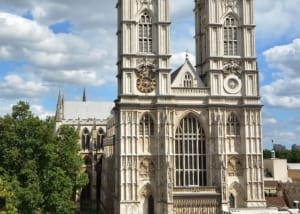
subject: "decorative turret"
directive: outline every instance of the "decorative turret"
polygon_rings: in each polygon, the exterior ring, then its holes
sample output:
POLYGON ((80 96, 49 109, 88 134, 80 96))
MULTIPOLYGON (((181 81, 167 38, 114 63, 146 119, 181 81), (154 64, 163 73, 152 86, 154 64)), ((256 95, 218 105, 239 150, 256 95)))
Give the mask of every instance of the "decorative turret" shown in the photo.
POLYGON ((62 121, 64 117, 63 113, 64 111, 63 112, 64 104, 64 100, 63 95, 60 90, 59 92, 57 104, 56 113, 55 119, 57 122, 61 122, 62 121))

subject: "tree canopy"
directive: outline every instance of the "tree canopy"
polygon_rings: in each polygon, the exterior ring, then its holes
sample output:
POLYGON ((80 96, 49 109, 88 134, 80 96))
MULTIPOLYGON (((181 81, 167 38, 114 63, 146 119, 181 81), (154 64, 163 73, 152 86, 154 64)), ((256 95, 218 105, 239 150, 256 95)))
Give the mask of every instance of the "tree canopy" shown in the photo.
POLYGON ((81 170, 82 161, 79 155, 78 134, 73 127, 65 126, 61 126, 59 130, 55 131, 55 121, 51 118, 41 120, 31 112, 29 104, 21 101, 14 106, 13 105, 11 114, 0 117, 0 214, 3 210, 8 213, 7 209, 12 209, 11 213, 17 212, 22 214, 31 213, 73 213, 76 190, 80 189, 88 182, 88 178, 81 170))
MULTIPOLYGON (((275 150, 275 154, 276 158, 285 159, 287 159, 287 162, 290 163, 300 163, 300 150, 296 149, 292 149, 290 150, 275 150)), ((265 159, 271 158, 271 150, 264 150, 263 154, 265 159)))

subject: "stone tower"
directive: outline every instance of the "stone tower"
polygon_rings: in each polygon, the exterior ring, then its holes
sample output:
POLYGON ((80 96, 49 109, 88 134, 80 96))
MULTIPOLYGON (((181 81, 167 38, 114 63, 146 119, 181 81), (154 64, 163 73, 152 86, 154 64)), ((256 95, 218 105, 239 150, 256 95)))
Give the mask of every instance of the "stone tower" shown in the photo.
POLYGON ((164 96, 170 95, 170 33, 169 0, 119 0, 117 4, 118 16, 118 29, 117 33, 118 39, 118 98, 116 102, 116 112, 115 116, 116 124, 116 137, 115 150, 116 154, 115 165, 115 191, 117 196, 114 206, 114 213, 166 213, 168 208, 168 200, 165 194, 167 192, 166 159, 164 148, 159 149, 158 142, 164 147, 165 139, 159 139, 158 126, 159 122, 157 119, 162 110, 160 106, 164 101, 164 96))
POLYGON ((210 116, 211 144, 215 146, 211 153, 213 166, 218 166, 219 161, 222 167, 213 169, 217 184, 221 191, 221 201, 224 211, 228 207, 265 207, 263 184, 263 173, 261 122, 261 104, 259 92, 259 85, 257 65, 255 53, 255 42, 254 33, 255 27, 253 13, 254 8, 253 4, 254 0, 195 0, 196 43, 196 68, 204 83, 210 90, 210 96, 208 104, 210 116))

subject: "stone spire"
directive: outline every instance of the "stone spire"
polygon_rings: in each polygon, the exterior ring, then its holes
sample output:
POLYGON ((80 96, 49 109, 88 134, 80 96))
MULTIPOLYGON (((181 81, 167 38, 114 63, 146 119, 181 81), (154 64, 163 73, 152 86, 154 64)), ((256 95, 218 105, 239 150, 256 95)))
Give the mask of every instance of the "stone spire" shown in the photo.
POLYGON ((82 100, 84 102, 86 102, 86 95, 85 88, 84 88, 82 100))
POLYGON ((62 121, 64 116, 63 113, 64 104, 64 100, 63 95, 59 89, 59 91, 57 105, 56 111, 56 115, 55 117, 56 121, 62 121))

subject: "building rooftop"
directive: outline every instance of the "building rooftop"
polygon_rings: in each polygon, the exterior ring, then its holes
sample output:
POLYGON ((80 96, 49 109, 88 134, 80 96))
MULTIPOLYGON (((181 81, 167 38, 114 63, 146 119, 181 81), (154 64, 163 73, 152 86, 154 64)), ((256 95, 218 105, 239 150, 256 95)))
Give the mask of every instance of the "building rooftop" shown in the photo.
POLYGON ((300 163, 288 163, 288 169, 291 170, 300 170, 300 163))
POLYGON ((64 118, 65 120, 78 118, 81 119, 105 119, 111 115, 111 111, 114 106, 114 102, 84 102, 80 101, 78 102, 70 101, 66 101, 68 102, 64 102, 64 118))

